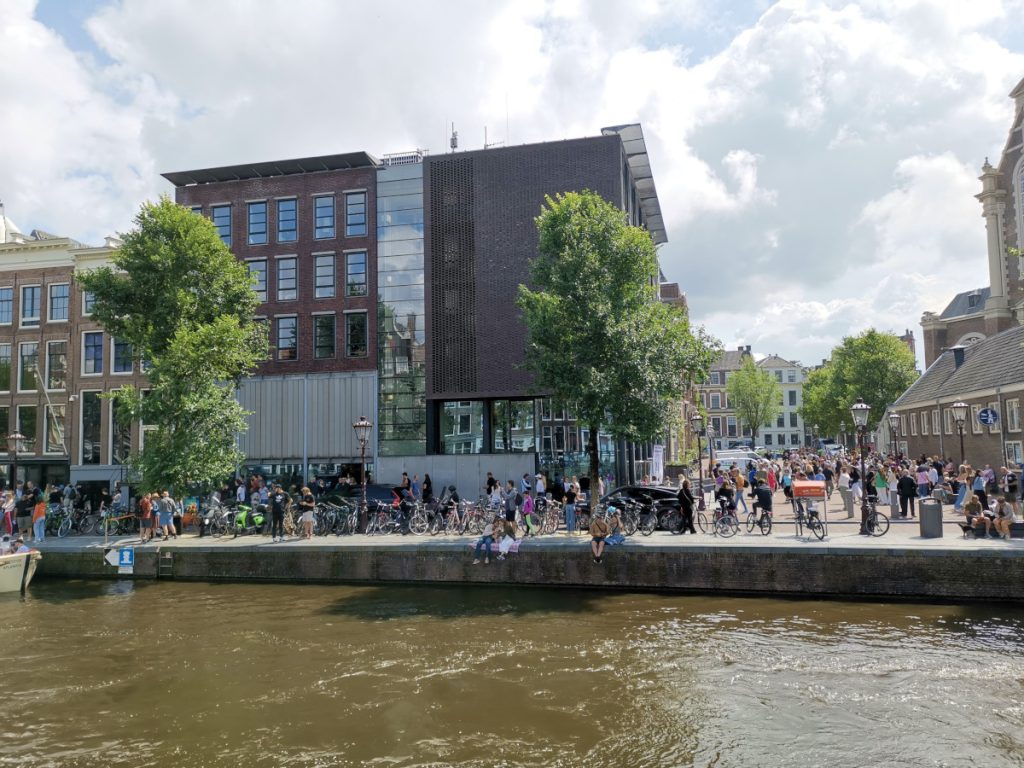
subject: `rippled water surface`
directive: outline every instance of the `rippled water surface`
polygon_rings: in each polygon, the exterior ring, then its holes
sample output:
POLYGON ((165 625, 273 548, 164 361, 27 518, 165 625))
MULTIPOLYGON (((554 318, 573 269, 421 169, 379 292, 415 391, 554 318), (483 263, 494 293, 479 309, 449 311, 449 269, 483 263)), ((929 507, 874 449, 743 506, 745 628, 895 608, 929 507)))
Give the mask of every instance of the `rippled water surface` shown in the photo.
POLYGON ((0 766, 716 766, 1024 766, 1024 611, 996 606, 889 605, 489 588, 355 587, 39 581, 25 598, 2 598, 0 766))

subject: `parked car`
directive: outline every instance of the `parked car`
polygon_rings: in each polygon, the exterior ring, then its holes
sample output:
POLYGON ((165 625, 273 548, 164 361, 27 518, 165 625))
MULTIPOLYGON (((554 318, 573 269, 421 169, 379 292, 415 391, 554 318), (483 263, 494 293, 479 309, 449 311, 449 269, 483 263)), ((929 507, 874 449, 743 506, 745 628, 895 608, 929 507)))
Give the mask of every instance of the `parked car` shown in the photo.
POLYGON ((722 464, 723 468, 735 464, 741 468, 745 468, 748 462, 752 461, 756 463, 762 459, 760 455, 753 451, 747 450, 723 450, 715 453, 714 460, 722 464))
MULTIPOLYGON (((372 509, 378 501, 394 506, 400 500, 395 488, 391 486, 380 484, 366 484, 368 507, 372 509)), ((339 484, 332 492, 325 496, 323 500, 330 503, 336 503, 340 501, 359 502, 361 498, 361 484, 339 484)))

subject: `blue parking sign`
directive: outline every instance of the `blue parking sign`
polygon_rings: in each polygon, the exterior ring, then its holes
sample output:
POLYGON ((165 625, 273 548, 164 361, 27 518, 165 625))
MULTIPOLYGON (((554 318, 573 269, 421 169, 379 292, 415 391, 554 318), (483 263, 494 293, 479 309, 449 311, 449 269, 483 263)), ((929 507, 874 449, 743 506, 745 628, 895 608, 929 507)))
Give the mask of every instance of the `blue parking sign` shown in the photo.
POLYGON ((979 422, 987 426, 991 426, 997 423, 999 418, 997 411, 990 408, 986 408, 979 411, 977 417, 979 422))

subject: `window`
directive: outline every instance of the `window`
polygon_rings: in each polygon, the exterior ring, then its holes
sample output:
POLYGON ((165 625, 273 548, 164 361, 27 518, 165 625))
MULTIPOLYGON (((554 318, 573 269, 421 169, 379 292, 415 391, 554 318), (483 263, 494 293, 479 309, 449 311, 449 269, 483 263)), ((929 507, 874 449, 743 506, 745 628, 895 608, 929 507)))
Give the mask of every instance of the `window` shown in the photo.
POLYGON ((929 415, 927 411, 921 412, 921 435, 926 437, 929 433, 928 424, 929 415))
POLYGON ((982 433, 982 425, 978 418, 981 409, 981 405, 970 405, 970 413, 971 433, 977 435, 982 433))
POLYGON ((764 436, 765 446, 771 446, 773 443, 773 435, 770 433, 766 433, 764 436))
POLYGON ((277 200, 277 242, 294 242, 297 238, 297 199, 277 200))
POLYGON ((346 357, 366 357, 368 353, 368 342, 367 313, 363 312, 346 313, 346 357))
POLYGON ((719 372, 714 371, 710 373, 710 383, 714 385, 720 385, 720 379, 719 372))
POLYGON ((793 406, 797 406, 797 394, 796 390, 789 390, 787 395, 788 399, 788 405, 793 406))
POLYGON ((198 215, 202 215, 203 207, 200 205, 195 205, 190 207, 190 211, 194 214, 198 215))
MULTIPOLYGON (((954 423, 953 415, 950 408, 943 409, 944 429, 945 434, 951 435, 955 432, 953 427, 954 423)), ((905 429, 900 433, 906 435, 905 429)))
POLYGON ((287 257, 277 259, 277 301, 294 300, 297 298, 297 259, 294 257, 287 257))
POLYGON ((933 435, 939 435, 941 430, 940 412, 939 409, 933 409, 932 412, 932 427, 931 431, 933 435))
POLYGON ((100 463, 101 436, 101 420, 102 402, 100 398, 100 392, 88 391, 82 393, 81 404, 81 422, 80 441, 81 463, 85 465, 100 463))
POLYGON ((22 286, 21 293, 20 326, 38 326, 40 322, 41 286, 22 286))
POLYGON ((113 344, 113 373, 131 373, 133 369, 133 351, 130 343, 114 339, 113 344))
POLYGON ((314 358, 319 359, 327 359, 335 357, 336 319, 334 314, 314 315, 314 358))
POLYGON ((346 254, 346 296, 367 296, 367 257, 366 252, 356 252, 346 254))
POLYGON ((333 298, 335 295, 335 254, 315 255, 315 292, 314 294, 316 298, 333 298))
POLYGON ((1024 451, 1022 451, 1022 445, 1021 441, 1007 441, 1005 444, 1007 461, 1013 464, 1020 465, 1024 459, 1024 451))
POLYGON ((261 202, 251 202, 247 204, 248 224, 248 244, 252 245, 267 244, 267 203, 263 201, 261 202))
POLYGON ((316 239, 334 238, 335 234, 335 204, 333 196, 323 196, 314 198, 315 219, 314 234, 316 239))
POLYGON ((221 205, 219 206, 213 206, 211 210, 212 217, 212 221, 220 236, 225 245, 232 246, 231 219, 231 205, 221 205))
POLYGON ((95 300, 95 295, 89 291, 83 291, 82 298, 83 296, 83 315, 87 316, 92 314, 95 300))
POLYGON ((787 383, 796 383, 796 370, 787 370, 787 383))
MULTIPOLYGON (((999 433, 1001 428, 998 419, 988 427, 989 434, 995 434, 999 433)), ((994 412, 1000 415, 999 412, 998 403, 990 402, 987 407, 994 412)))
POLYGON ((67 341, 49 341, 47 345, 46 374, 46 389, 51 390, 66 390, 67 376, 67 341))
POLYGON ((297 357, 297 318, 293 316, 277 318, 277 356, 279 360, 295 360, 297 357))
MULTIPOLYGON (((9 406, 0 406, 0 429, 5 437, 12 432, 9 423, 9 406)), ((0 445, 0 452, 8 452, 6 441, 3 441, 0 445)))
POLYGON ((111 464, 118 465, 127 464, 131 453, 131 421, 126 412, 119 417, 119 409, 113 402, 110 407, 111 415, 111 464))
POLYGON ((82 369, 83 375, 94 375, 103 373, 103 332, 87 332, 83 334, 83 358, 82 369))
POLYGON ((1021 431, 1020 416, 1019 399, 1011 399, 1006 401, 1006 418, 1007 430, 1011 432, 1017 432, 1021 431))
POLYGON ((785 428, 785 419, 784 415, 778 415, 776 421, 776 428, 785 428))
POLYGON ((250 276, 253 281, 253 289, 260 301, 264 303, 267 299, 267 264, 266 260, 250 260, 246 262, 248 266, 250 276))
POLYGON ((796 428, 798 425, 798 414, 794 412, 790 412, 789 417, 789 424, 790 428, 796 428))
POLYGON ((783 380, 783 373, 781 370, 777 370, 773 373, 775 373, 775 377, 777 381, 777 382, 781 383, 783 380))
POLYGON ((38 387, 36 370, 38 362, 38 343, 31 342, 19 344, 19 372, 18 391, 36 391, 38 387))
POLYGON ((19 405, 17 408, 17 430, 26 437, 21 442, 21 453, 35 453, 37 430, 37 406, 33 405, 19 405))
POLYGON ((792 433, 790 436, 790 445, 799 445, 800 441, 800 436, 796 433, 792 433))
POLYGON ((711 403, 711 408, 716 409, 721 409, 721 397, 719 393, 712 393, 710 397, 711 403))
POLYGON ((64 439, 65 431, 65 405, 46 405, 46 419, 44 429, 44 452, 51 454, 62 454, 66 452, 64 439))
POLYGON ((712 429, 715 435, 721 436, 722 433, 721 428, 721 417, 715 417, 711 419, 712 425, 712 429))
POLYGON ((366 215, 366 192, 346 193, 346 236, 363 236, 367 234, 366 215))
POLYGON ((911 436, 917 436, 918 432, 917 413, 910 413, 910 418, 911 436))
POLYGON ((70 284, 54 284, 49 286, 48 321, 67 321, 69 318, 69 308, 70 284))
POLYGON ((13 320, 13 288, 10 287, 0 288, 0 324, 7 325, 11 324, 13 320))
POLYGON ((737 430, 736 417, 732 416, 728 416, 726 420, 727 428, 727 432, 729 437, 733 437, 737 436, 737 430))
MULTIPOLYGON (((12 347, 11 343, 0 343, 0 392, 6 392, 10 390, 11 377, 12 347)), ((3 447, 0 447, 0 451, 2 451, 3 447)))

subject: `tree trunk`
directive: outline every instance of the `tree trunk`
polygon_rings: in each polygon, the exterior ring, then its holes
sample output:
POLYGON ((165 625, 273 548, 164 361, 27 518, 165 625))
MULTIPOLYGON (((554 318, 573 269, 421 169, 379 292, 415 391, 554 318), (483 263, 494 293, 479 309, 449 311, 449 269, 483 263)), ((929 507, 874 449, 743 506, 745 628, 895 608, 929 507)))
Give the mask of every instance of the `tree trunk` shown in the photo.
POLYGON ((600 476, 600 471, 598 447, 598 435, 599 427, 595 425, 591 424, 589 428, 587 451, 590 463, 590 490, 588 497, 591 501, 591 508, 595 508, 598 500, 598 480, 600 476))

